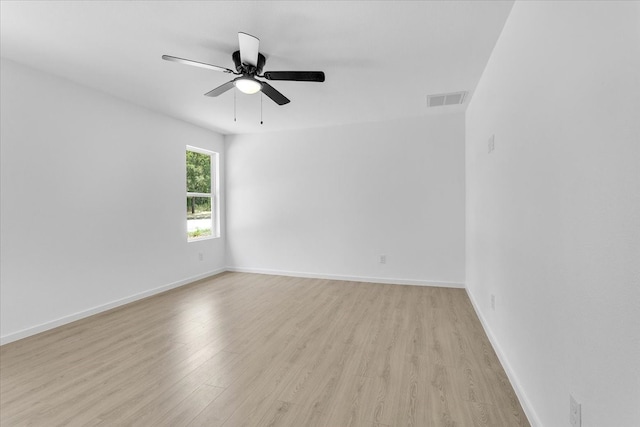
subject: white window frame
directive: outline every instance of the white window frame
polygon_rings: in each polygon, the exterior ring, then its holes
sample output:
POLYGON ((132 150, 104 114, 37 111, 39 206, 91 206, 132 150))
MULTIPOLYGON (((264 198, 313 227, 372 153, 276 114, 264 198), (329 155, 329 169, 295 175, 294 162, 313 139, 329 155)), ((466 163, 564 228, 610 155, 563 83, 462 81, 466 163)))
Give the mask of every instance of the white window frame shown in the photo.
MULTIPOLYGON (((211 214, 212 226, 211 235, 209 236, 190 238, 187 231, 187 241, 189 243, 219 238, 220 236, 220 227, 219 214, 220 210, 219 203, 219 153, 193 146, 187 145, 185 153, 185 159, 184 163, 185 167, 185 175, 186 173, 186 151, 194 152, 210 156, 211 174, 211 193, 186 192, 186 197, 209 197, 211 200, 211 214)), ((187 223, 185 223, 185 228, 187 228, 187 223)), ((185 176, 185 184, 186 182, 186 174, 185 176)))

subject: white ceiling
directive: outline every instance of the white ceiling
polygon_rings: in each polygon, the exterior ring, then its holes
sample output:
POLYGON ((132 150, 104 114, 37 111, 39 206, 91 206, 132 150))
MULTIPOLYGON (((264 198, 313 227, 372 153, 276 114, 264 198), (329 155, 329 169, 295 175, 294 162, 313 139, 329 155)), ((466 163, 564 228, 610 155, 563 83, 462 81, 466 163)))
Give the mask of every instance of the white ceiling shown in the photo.
POLYGON ((353 1, 261 1, 239 2, 185 1, 37 1, 1 2, 0 53, 4 57, 100 90, 139 105, 225 134, 258 132, 376 121, 464 110, 465 105, 427 109, 427 94, 474 89, 512 7, 513 1, 353 1), (233 121, 234 91, 230 91, 217 98, 204 97, 204 93, 231 79, 232 75, 160 60, 163 53, 234 69, 231 55, 237 48, 239 30, 260 38, 260 50, 267 58, 264 70, 320 70, 326 73, 326 83, 274 81, 270 83, 292 101, 288 105, 278 106, 265 96, 263 102, 264 125, 260 125, 260 95, 237 94, 237 122, 233 121))

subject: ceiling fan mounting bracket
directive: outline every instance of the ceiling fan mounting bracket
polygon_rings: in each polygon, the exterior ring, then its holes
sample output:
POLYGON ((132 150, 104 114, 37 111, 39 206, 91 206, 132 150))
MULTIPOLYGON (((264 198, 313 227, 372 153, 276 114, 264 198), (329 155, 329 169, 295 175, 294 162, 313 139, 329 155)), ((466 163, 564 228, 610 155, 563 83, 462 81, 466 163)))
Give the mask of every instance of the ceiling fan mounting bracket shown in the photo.
POLYGON ((241 61, 240 51, 239 50, 232 53, 232 58, 234 62, 236 70, 239 74, 247 74, 253 76, 261 74, 266 61, 266 59, 262 53, 258 53, 257 66, 255 66, 248 64, 243 64, 241 61))

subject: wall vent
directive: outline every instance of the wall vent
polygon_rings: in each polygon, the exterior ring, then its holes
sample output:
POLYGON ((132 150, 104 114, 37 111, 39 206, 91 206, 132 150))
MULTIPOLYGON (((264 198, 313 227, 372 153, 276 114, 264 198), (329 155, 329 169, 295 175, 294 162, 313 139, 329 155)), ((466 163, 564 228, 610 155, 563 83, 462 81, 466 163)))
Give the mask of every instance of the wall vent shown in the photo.
POLYGON ((462 92, 457 92, 441 94, 428 95, 427 99, 428 107, 434 107, 452 105, 456 105, 463 104, 465 99, 468 92, 466 91, 460 91, 462 92))

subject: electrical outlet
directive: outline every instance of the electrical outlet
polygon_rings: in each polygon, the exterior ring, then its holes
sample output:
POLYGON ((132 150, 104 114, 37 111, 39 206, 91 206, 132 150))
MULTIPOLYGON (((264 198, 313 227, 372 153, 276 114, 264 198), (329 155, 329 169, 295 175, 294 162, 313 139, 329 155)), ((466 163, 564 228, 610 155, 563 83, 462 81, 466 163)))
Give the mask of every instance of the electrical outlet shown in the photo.
POLYGON ((382 264, 386 264, 387 258, 386 260, 386 255, 380 255, 379 259, 379 263, 382 264))
POLYGON ((203 261, 203 253, 199 253, 198 258, 199 256, 199 261, 203 261))
POLYGON ((495 135, 493 135, 489 138, 488 143, 488 153, 492 153, 494 151, 495 147, 495 135))
POLYGON ((491 307, 494 312, 495 310, 495 295, 493 294, 491 294, 491 307))
POLYGON ((578 403, 572 395, 570 395, 570 423, 572 427, 581 427, 581 404, 578 403))

